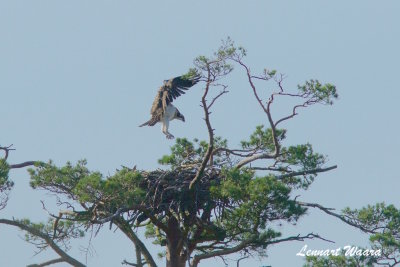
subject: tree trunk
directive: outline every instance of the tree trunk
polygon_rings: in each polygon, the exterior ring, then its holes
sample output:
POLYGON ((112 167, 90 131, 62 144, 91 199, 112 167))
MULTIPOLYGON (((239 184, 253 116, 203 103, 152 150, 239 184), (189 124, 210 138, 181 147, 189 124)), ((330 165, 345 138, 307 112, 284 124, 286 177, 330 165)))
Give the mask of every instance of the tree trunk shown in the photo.
POLYGON ((166 260, 166 267, 185 267, 186 259, 185 254, 183 250, 183 243, 182 234, 180 230, 178 222, 174 216, 171 216, 168 221, 168 229, 169 231, 167 235, 166 260))
POLYGON ((180 251, 177 251, 176 248, 170 247, 172 246, 167 246, 166 257, 166 267, 185 267, 186 261, 185 257, 182 257, 180 251))

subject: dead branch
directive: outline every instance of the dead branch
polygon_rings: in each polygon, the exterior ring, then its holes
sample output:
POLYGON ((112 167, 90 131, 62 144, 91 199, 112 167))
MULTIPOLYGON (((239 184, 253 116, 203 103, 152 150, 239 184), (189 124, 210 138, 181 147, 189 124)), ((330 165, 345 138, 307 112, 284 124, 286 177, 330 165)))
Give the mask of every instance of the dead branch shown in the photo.
POLYGON ((12 144, 10 145, 5 147, 1 146, 0 145, 0 150, 3 150, 5 153, 4 159, 7 160, 9 155, 9 151, 14 150, 16 149, 12 148, 10 148, 14 145, 12 144))

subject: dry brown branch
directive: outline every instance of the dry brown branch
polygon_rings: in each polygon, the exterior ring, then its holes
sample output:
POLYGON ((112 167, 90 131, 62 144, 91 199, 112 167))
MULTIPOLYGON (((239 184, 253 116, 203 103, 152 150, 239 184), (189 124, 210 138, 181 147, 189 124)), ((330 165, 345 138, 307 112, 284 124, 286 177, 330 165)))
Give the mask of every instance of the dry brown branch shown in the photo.
POLYGON ((209 115, 210 114, 209 109, 206 102, 206 98, 209 91, 210 85, 213 80, 212 80, 210 67, 208 64, 207 69, 207 81, 204 93, 201 101, 204 112, 204 117, 209 135, 209 139, 208 146, 207 150, 200 166, 197 171, 195 176, 190 183, 189 188, 191 190, 193 190, 194 185, 196 184, 199 179, 203 174, 204 170, 212 155, 212 152, 214 148, 214 136, 213 129, 210 122, 209 115))

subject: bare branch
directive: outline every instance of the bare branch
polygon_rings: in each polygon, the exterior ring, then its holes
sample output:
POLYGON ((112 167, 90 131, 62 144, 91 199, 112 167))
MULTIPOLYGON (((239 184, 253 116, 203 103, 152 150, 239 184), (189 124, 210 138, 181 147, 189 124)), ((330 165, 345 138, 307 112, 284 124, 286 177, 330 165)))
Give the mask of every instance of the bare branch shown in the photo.
POLYGON ((85 265, 80 262, 69 255, 54 242, 50 236, 30 226, 14 220, 2 219, 0 219, 0 224, 5 224, 17 227, 21 229, 22 230, 29 232, 29 233, 42 239, 61 257, 64 261, 72 265, 72 266, 81 267, 85 267, 85 265))
POLYGON ((157 267, 157 266, 153 258, 144 244, 137 236, 132 230, 128 223, 124 220, 121 218, 116 218, 115 223, 118 227, 135 245, 135 246, 139 248, 141 253, 142 253, 147 263, 150 267, 157 267))
POLYGON ((236 166, 238 169, 244 166, 245 165, 257 160, 262 159, 272 159, 276 157, 274 154, 264 153, 260 153, 262 154, 257 154, 246 158, 239 162, 236 166))
POLYGON ((4 147, 0 146, 0 150, 2 150, 6 153, 5 154, 4 158, 6 161, 9 155, 9 151, 14 150, 16 149, 10 148, 14 145, 12 143, 11 145, 4 147))
POLYGON ((125 265, 126 265, 138 267, 142 267, 144 265, 140 264, 132 263, 125 260, 120 264, 125 265))
POLYGON ((258 95, 255 85, 252 80, 253 76, 251 75, 250 70, 248 66, 242 62, 240 58, 234 58, 233 60, 239 64, 245 69, 248 79, 248 81, 252 89, 254 95, 257 101, 264 112, 267 116, 271 129, 275 151, 271 154, 267 154, 265 153, 253 156, 247 159, 242 160, 236 167, 239 168, 253 161, 258 159, 269 158, 275 158, 279 155, 280 151, 280 145, 278 139, 274 122, 271 113, 271 105, 274 100, 274 94, 271 95, 267 103, 267 106, 264 105, 261 99, 258 95))
POLYGON ((217 99, 223 95, 224 94, 228 93, 229 91, 226 90, 227 86, 222 84, 219 84, 215 86, 222 86, 223 88, 223 89, 218 95, 213 98, 211 102, 208 106, 207 108, 210 109, 217 99))
POLYGON ((327 208, 315 203, 311 203, 301 202, 298 201, 297 203, 302 206, 309 207, 317 208, 332 216, 333 216, 341 220, 347 224, 357 228, 364 232, 369 233, 375 233, 375 232, 366 228, 361 225, 357 224, 358 223, 353 222, 344 216, 336 213, 331 210, 335 210, 332 208, 327 208))
POLYGON ((275 123, 275 127, 280 123, 284 121, 292 118, 297 115, 299 114, 296 111, 297 108, 303 107, 307 107, 307 104, 306 103, 302 103, 304 104, 294 106, 292 110, 292 114, 287 116, 280 119, 276 122, 275 123))
POLYGON ((29 166, 33 166, 39 162, 37 161, 28 161, 21 163, 17 164, 13 164, 9 165, 10 169, 22 168, 25 167, 29 166))
POLYGON ((240 258, 235 262, 237 262, 236 266, 239 267, 240 267, 240 261, 249 257, 249 255, 245 255, 247 256, 244 256, 240 258))
POLYGON ((303 175, 319 173, 328 171, 337 168, 337 165, 335 165, 330 167, 324 168, 320 168, 309 170, 304 171, 292 172, 285 174, 277 176, 275 177, 278 179, 282 179, 292 177, 299 175, 303 175))
POLYGON ((216 148, 213 152, 213 156, 214 155, 222 151, 228 153, 226 154, 230 154, 241 157, 248 157, 252 156, 256 153, 259 148, 257 147, 253 149, 230 149, 222 147, 218 147, 220 148, 216 148))
POLYGON ((195 255, 192 261, 192 265, 193 267, 197 267, 199 263, 201 260, 229 254, 237 252, 243 249, 252 243, 256 240, 255 236, 254 238, 242 241, 241 243, 236 246, 219 250, 212 251, 212 252, 195 255))
POLYGON ((268 242, 268 245, 275 244, 283 242, 292 241, 303 241, 306 239, 312 239, 316 238, 327 242, 334 243, 336 242, 323 238, 317 234, 311 233, 310 233, 304 236, 296 235, 298 236, 293 236, 281 239, 279 239, 268 242))
MULTIPOLYGON (((10 169, 21 168, 29 166, 32 166, 40 162, 36 161, 27 161, 22 163, 17 164, 13 164, 9 165, 9 167, 10 169)), ((9 152, 17 149, 11 147, 14 145, 12 144, 8 146, 0 146, 0 150, 3 150, 5 153, 4 160, 7 160, 9 155, 9 152)))
MULTIPOLYGON (((212 252, 195 255, 193 259, 192 264, 193 267, 197 267, 199 263, 201 260, 219 256, 222 256, 237 252, 253 244, 253 243, 257 243, 257 237, 253 237, 253 238, 246 240, 242 241, 241 243, 236 246, 228 248, 217 250, 212 251, 212 252)), ((290 241, 303 241, 306 239, 313 239, 315 238, 323 240, 329 242, 333 243, 335 242, 323 238, 317 234, 311 233, 308 234, 304 236, 299 235, 265 242, 265 245, 269 245, 290 241)))
POLYGON ((33 264, 26 266, 29 267, 42 267, 47 266, 58 263, 64 262, 64 259, 62 258, 58 258, 56 259, 50 260, 42 263, 40 264, 33 264))
POLYGON ((290 172, 290 170, 285 168, 281 168, 269 167, 252 167, 254 166, 250 167, 253 170, 271 171, 280 172, 288 172, 286 173, 290 172))
POLYGON ((209 115, 210 114, 209 109, 207 106, 206 99, 207 95, 209 91, 210 85, 212 81, 211 76, 211 72, 210 67, 211 66, 207 65, 208 71, 207 81, 204 93, 201 100, 203 109, 204 111, 205 118, 204 118, 206 123, 209 135, 209 141, 207 150, 200 166, 191 182, 190 181, 189 189, 192 190, 194 186, 197 182, 199 178, 203 173, 206 166, 212 156, 212 154, 214 147, 214 135, 212 127, 210 122, 209 115))

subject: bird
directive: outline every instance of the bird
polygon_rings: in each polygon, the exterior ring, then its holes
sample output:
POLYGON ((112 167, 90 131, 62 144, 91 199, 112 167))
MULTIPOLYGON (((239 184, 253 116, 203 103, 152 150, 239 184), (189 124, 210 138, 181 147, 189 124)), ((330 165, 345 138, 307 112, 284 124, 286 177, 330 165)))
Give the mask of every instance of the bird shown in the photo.
POLYGON ((185 122, 185 118, 181 112, 172 104, 173 100, 185 93, 186 90, 198 83, 200 79, 200 75, 198 73, 189 75, 188 74, 165 80, 163 84, 159 89, 153 102, 150 112, 151 118, 146 122, 138 126, 140 127, 147 126, 153 126, 159 122, 163 123, 162 124, 162 131, 166 136, 167 139, 173 139, 174 137, 168 130, 170 121, 177 119, 185 122))

